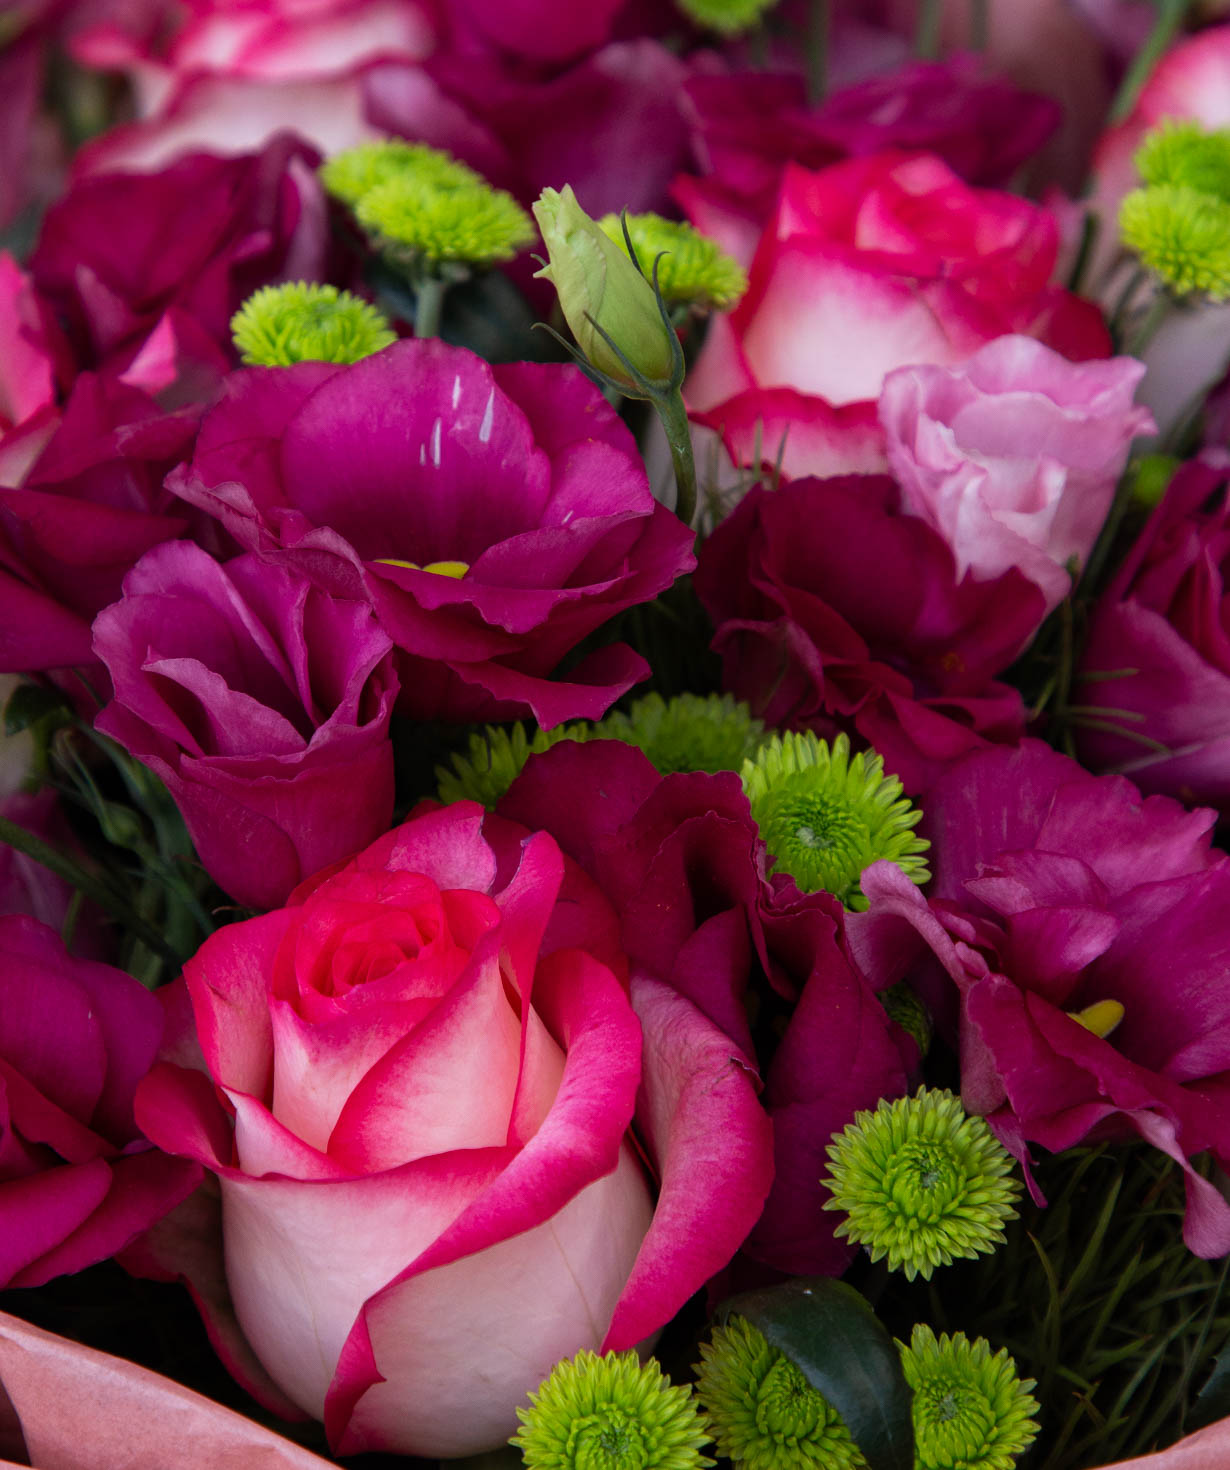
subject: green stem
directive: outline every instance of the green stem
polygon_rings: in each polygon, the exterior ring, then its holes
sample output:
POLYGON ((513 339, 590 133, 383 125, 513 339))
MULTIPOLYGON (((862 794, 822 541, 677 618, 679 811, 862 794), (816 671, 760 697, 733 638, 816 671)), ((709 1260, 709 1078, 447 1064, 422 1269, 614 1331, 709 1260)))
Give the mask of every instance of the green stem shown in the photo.
POLYGON ((1156 0, 1157 14, 1152 30, 1133 60, 1121 83, 1110 110, 1109 123, 1114 124, 1123 122, 1131 113, 1142 89, 1149 78, 1157 62, 1168 47, 1185 19, 1194 0, 1156 0))
POLYGON ((125 900, 107 884, 26 829, 0 815, 0 840, 60 876, 139 937, 149 948, 177 963, 179 958, 161 934, 138 915, 125 900))
POLYGON ((1127 355, 1139 358, 1152 340, 1160 326, 1170 313, 1171 299, 1168 292, 1164 289, 1159 288, 1145 313, 1128 338, 1124 350, 1127 355))
POLYGON ((925 60, 933 60, 939 57, 942 15, 942 0, 919 0, 914 49, 917 56, 925 60))
POLYGON ((983 52, 988 48, 990 27, 989 0, 970 0, 970 48, 976 51, 983 52))
POLYGON ((818 104, 826 96, 831 20, 831 0, 811 0, 808 19, 806 53, 808 98, 812 105, 818 104))
POLYGON ((691 526, 696 512, 697 488, 693 450, 688 417, 681 393, 677 387, 653 398, 653 403, 663 425, 671 452, 677 490, 676 513, 684 525, 691 526))
POLYGON ((416 338, 438 337, 447 283, 437 277, 425 276, 416 283, 414 334, 416 338))

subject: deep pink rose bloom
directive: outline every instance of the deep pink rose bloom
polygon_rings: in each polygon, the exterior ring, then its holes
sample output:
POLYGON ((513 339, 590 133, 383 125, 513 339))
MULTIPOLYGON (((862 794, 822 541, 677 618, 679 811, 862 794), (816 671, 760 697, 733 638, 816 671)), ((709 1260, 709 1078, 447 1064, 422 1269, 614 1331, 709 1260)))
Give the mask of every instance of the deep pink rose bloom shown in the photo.
POLYGON ((168 470, 186 454, 196 429, 196 411, 164 412, 144 391, 88 372, 79 377, 61 414, 46 407, 5 438, 0 450, 0 670, 27 671, 91 665, 90 623, 97 612, 118 597, 123 577, 152 545, 184 533, 189 513, 161 485, 168 470))
POLYGON ((1073 360, 1106 356, 1111 345, 1098 308, 1050 284, 1059 251, 1058 226, 1049 211, 1015 195, 967 186, 939 157, 886 152, 811 172, 793 165, 786 168, 776 211, 762 235, 750 268, 750 289, 730 315, 716 317, 686 387, 689 405, 700 422, 723 433, 736 463, 749 463, 754 456, 754 428, 763 400, 774 429, 762 436, 762 459, 775 462, 785 425, 797 420, 800 428, 786 435, 783 467, 788 475, 835 473, 861 467, 842 455, 845 434, 824 431, 836 412, 871 417, 887 372, 919 363, 953 366, 1006 332, 1035 336, 1073 360), (799 395, 784 424, 774 390, 799 395))
POLYGON ((764 847, 738 779, 733 773, 658 775, 639 750, 614 742, 562 743, 530 761, 499 810, 526 825, 544 828, 590 873, 617 909, 624 944, 635 968, 664 982, 726 1033, 732 1062, 764 1076, 763 1104, 773 1128, 774 1182, 762 1213, 743 1249, 749 1258, 783 1272, 841 1274, 855 1252, 832 1234, 837 1219, 822 1208, 829 1195, 821 1183, 829 1140, 863 1109, 905 1091, 917 1048, 889 1018, 848 953, 842 906, 825 893, 802 894, 784 874, 767 879, 764 847), (755 974, 764 974, 769 988, 755 997, 761 1020, 754 1038, 748 1018, 755 974))
POLYGON ((1049 748, 1031 740, 1017 750, 982 751, 953 766, 929 792, 924 810, 934 876, 928 900, 889 863, 875 864, 862 878, 870 906, 865 925, 885 946, 893 929, 916 931, 959 992, 962 1095, 967 1109, 985 1115, 1005 1145, 1024 1162, 1030 1143, 1058 1152, 1088 1140, 1142 1138, 1181 1163, 1187 1179, 1186 1243, 1196 1253, 1214 1258, 1230 1251, 1230 1205, 1188 1163, 1207 1149, 1224 1169, 1230 1161, 1230 996, 1223 959, 1230 943, 1230 863, 1208 845, 1214 812, 1187 812, 1165 796, 1144 798, 1123 778, 1097 777, 1049 748), (1122 1020, 1104 1038, 1075 1019, 1087 1007, 1106 1000, 1122 1005, 1122 1020))
POLYGON ((184 969, 208 1076, 167 1065, 153 1071, 138 1100, 141 1120, 166 1147, 199 1159, 221 1177, 228 1279, 240 1322, 271 1375, 300 1406, 322 1418, 338 1453, 377 1448, 447 1458, 497 1447, 516 1427, 514 1408, 559 1358, 583 1348, 627 1349, 654 1333, 736 1250, 762 1207, 771 1168, 767 1123, 726 1036, 666 984, 627 966, 609 903, 553 841, 466 803, 425 807, 348 864, 310 880, 284 909, 218 931, 184 969), (658 1182, 656 1203, 628 1131, 634 1120, 658 1182))
POLYGON ((753 490, 703 544, 694 586, 717 628, 714 646, 723 658, 724 684, 770 724, 814 729, 823 736, 845 727, 875 746, 912 791, 925 788, 935 767, 988 740, 1013 742, 1023 731, 1024 713, 1018 693, 993 679, 1014 660, 1043 618, 1043 594, 1015 568, 990 582, 957 576, 951 550, 926 521, 900 513, 898 487, 886 477, 796 480, 772 492, 753 490))
POLYGON ((887 376, 878 402, 890 469, 901 487, 903 508, 926 519, 952 547, 960 577, 969 569, 979 579, 991 579, 1014 566, 1043 591, 1049 612, 1072 590, 1071 563, 1079 574, 1105 520, 1134 437, 1155 428, 1150 414, 1131 401, 1144 366, 1130 357, 1074 364, 1032 338, 1008 335, 991 342, 963 365, 950 368, 926 365, 895 370, 887 376))
POLYGON ((70 957, 55 932, 27 916, 0 916, 0 1083, 0 1203, 6 1228, 0 1237, 0 1285, 34 1286, 109 1258, 186 1196, 201 1179, 198 1165, 157 1152, 138 1132, 132 1114, 134 1089, 155 1059, 164 1023, 159 1002, 132 977, 107 965, 70 957))
POLYGON ((364 603, 335 599, 289 569, 247 555, 221 565, 193 543, 174 542, 153 549, 124 580, 124 596, 95 619, 93 647, 111 674, 116 696, 95 723, 161 777, 179 806, 205 869, 234 899, 258 909, 280 904, 304 877, 358 849, 390 824, 393 805, 393 761, 388 726, 396 690, 388 641, 364 603))
POLYGON ((1095 769, 1123 771, 1142 789, 1230 811, 1230 650, 1226 580, 1230 565, 1230 514, 1226 505, 1230 468, 1223 453, 1191 462, 1180 468, 1168 492, 1093 611, 1088 639, 1078 670, 1077 701, 1089 707, 1094 722, 1077 727, 1080 758, 1095 769))
POLYGON ((749 260, 759 231, 772 212, 787 163, 815 170, 844 159, 897 149, 935 153, 969 184, 1006 187, 1022 163, 1044 142, 1058 122, 1058 108, 1047 99, 1022 91, 1006 80, 989 74, 976 57, 958 54, 936 62, 913 62, 841 87, 818 105, 808 106, 803 75, 749 71, 694 76, 685 89, 695 121, 704 177, 678 179, 674 191, 695 224, 749 260))
POLYGON ((690 532, 653 498, 633 438, 599 393, 576 368, 519 363, 492 367, 467 350, 425 340, 401 342, 350 367, 307 362, 287 369, 253 369, 231 375, 222 401, 206 415, 192 462, 167 482, 179 495, 217 516, 240 544, 294 564, 341 596, 368 597, 400 652, 401 708, 420 718, 511 718, 529 710, 545 727, 576 716, 597 718, 649 669, 623 644, 592 654, 563 681, 548 676, 580 640, 625 607, 654 597, 693 565, 690 532), (438 563, 461 563, 465 575, 451 576, 427 569, 438 563))
POLYGON ((46 216, 29 266, 35 285, 65 323, 80 367, 105 366, 117 372, 137 372, 137 385, 163 388, 165 382, 150 383, 140 352, 165 352, 164 337, 186 338, 193 357, 216 375, 231 363, 229 318, 254 290, 275 281, 324 279, 330 251, 326 204, 313 170, 318 158, 303 142, 281 135, 259 153, 232 158, 193 153, 155 174, 110 173, 79 179, 46 216))

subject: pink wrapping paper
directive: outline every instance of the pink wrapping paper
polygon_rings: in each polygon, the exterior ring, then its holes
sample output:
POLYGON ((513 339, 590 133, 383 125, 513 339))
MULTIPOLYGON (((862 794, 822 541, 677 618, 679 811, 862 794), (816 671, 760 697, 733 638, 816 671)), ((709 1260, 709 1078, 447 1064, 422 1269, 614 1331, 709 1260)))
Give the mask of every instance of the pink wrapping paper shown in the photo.
MULTIPOLYGON (((236 1414, 167 1379, 121 1359, 88 1349, 0 1313, 0 1380, 19 1419, 32 1465, 39 1470, 167 1470, 189 1464, 196 1470, 328 1470, 331 1464, 236 1414)), ((14 1453, 14 1444, 0 1438, 0 1453, 14 1453)), ((0 1467, 22 1463, 0 1459, 0 1467)))

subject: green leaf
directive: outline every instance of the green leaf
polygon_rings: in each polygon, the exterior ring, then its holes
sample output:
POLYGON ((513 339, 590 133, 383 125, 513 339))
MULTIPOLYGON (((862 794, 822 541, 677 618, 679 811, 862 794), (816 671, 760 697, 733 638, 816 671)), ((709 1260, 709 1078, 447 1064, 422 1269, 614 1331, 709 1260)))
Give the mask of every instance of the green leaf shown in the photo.
POLYGON ((23 683, 18 686, 9 697, 4 709, 4 733, 9 736, 17 735, 49 715, 57 714, 66 719, 70 713, 65 698, 59 691, 47 689, 33 683, 23 683))
POLYGON ((1230 1414, 1230 1345, 1226 1345, 1216 1357, 1210 1376, 1198 1395, 1186 1417, 1184 1427, 1187 1432, 1194 1431, 1230 1414))
POLYGON ((748 1319, 773 1346, 792 1360, 812 1386, 836 1409, 872 1470, 913 1470, 914 1442, 910 1390, 906 1382, 896 1345, 865 1299, 848 1284, 826 1277, 796 1279, 772 1288, 745 1293, 725 1300, 717 1309, 717 1320, 723 1323, 734 1314, 748 1319))

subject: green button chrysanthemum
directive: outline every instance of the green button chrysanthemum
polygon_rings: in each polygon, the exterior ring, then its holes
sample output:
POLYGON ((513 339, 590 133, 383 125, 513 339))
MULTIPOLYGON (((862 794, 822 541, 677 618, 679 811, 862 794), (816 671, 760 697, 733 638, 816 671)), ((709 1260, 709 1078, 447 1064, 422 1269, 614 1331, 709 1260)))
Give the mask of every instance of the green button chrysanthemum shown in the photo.
MULTIPOLYGON (((747 277, 742 267, 713 241, 687 223, 670 221, 652 213, 625 216, 629 234, 640 265, 646 276, 652 279, 654 264, 658 260, 658 285, 667 304, 723 311, 734 306, 747 289, 747 277)), ((608 237, 626 249, 620 215, 610 214, 597 221, 608 237)))
POLYGON ((1230 203, 1230 129, 1206 130, 1196 121, 1167 119, 1148 134, 1134 158, 1136 168, 1146 186, 1171 185, 1188 187, 1230 203))
POLYGON ((734 700, 729 694, 701 696, 687 693, 665 700, 655 692, 634 702, 629 711, 610 714, 595 728, 595 737, 615 738, 638 746, 660 773, 739 770, 746 759, 754 754, 764 737, 764 724, 752 716, 747 705, 734 700))
POLYGON ((466 799, 477 801, 489 808, 494 808, 521 772, 531 754, 542 753, 563 740, 584 741, 594 737, 593 727, 584 723, 561 725, 547 731, 538 729, 531 737, 520 722, 506 728, 490 726, 470 736, 466 750, 452 755, 448 766, 440 765, 435 768, 439 800, 445 803, 466 799))
POLYGON ((362 197, 378 186, 402 178, 409 178, 422 187, 432 186, 455 189, 484 183, 480 174, 441 150, 395 138, 386 138, 366 142, 332 156, 319 167, 319 176, 324 187, 331 195, 353 208, 362 197))
POLYGON ((862 871, 875 860, 886 859, 896 863, 915 883, 924 884, 931 876, 922 855, 930 844, 912 831, 923 815, 904 795, 900 781, 884 774, 882 758, 870 751, 851 756, 848 738, 841 733, 831 745, 808 732, 774 737, 763 744, 753 760, 745 761, 741 772, 744 788, 775 868, 791 875, 803 891, 828 890, 848 908, 864 909, 868 906, 858 886, 862 871))
POLYGON ((642 1365, 634 1351, 600 1356, 583 1349, 575 1358, 561 1361, 530 1398, 531 1408, 516 1410, 523 1427, 510 1443, 521 1450, 527 1470, 694 1470, 714 1463, 700 1452, 710 1438, 689 1387, 672 1385, 653 1358, 642 1365))
POLYGON ((718 1452, 742 1470, 864 1470, 866 1462, 835 1409, 807 1380, 799 1368, 744 1318, 736 1315, 724 1326, 714 1327, 710 1343, 701 1343, 696 1392, 707 1417, 718 1452))
POLYGON ((916 1096, 881 1102, 874 1111, 863 1111, 828 1145, 829 1174, 823 1181, 833 1196, 823 1208, 846 1214, 835 1233, 867 1247, 873 1261, 887 1257, 888 1268, 929 1279, 935 1267, 990 1251, 1005 1239, 1002 1226, 1014 1216, 1020 1186, 1009 1175, 1014 1161, 981 1118, 966 1115, 958 1099, 949 1091, 920 1089, 916 1096))
POLYGON ((295 282, 264 287, 250 296, 230 322, 233 339, 244 363, 251 365, 284 366, 303 361, 320 361, 349 364, 376 353, 397 340, 384 316, 370 303, 332 285, 295 282))
POLYGON ((916 1470, 1011 1470, 1017 1457, 1036 1437, 1039 1405, 1030 1393, 1035 1381, 1020 1379, 1013 1359, 1003 1349, 993 1354, 985 1338, 970 1342, 962 1332, 937 1338, 929 1326, 921 1324, 914 1328, 909 1346, 900 1343, 903 1371, 912 1390, 916 1470))
POLYGON ((425 264, 435 269, 447 263, 482 269, 512 259, 536 237, 529 216, 511 196, 481 181, 459 187, 442 187, 403 175, 376 186, 361 197, 354 209, 360 224, 386 253, 413 265, 425 264))
POLYGON ((1136 190, 1126 196, 1120 208, 1119 224, 1122 241, 1178 295, 1200 294, 1218 302, 1230 296, 1230 202, 1188 186, 1166 184, 1136 190))
POLYGON ((759 23, 764 13, 775 5, 778 0, 676 0, 679 9, 697 25, 720 32, 725 35, 735 35, 750 29, 759 23))

